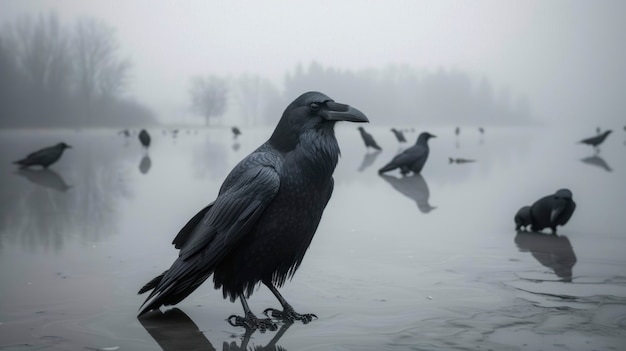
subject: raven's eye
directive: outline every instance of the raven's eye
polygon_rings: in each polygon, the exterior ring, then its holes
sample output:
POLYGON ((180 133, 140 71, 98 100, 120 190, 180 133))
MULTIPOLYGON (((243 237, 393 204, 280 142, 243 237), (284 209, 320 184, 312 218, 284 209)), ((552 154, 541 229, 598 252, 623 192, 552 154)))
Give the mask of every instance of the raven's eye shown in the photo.
POLYGON ((319 110, 320 106, 318 103, 317 103, 314 102, 310 104, 309 107, 311 111, 315 112, 319 110))

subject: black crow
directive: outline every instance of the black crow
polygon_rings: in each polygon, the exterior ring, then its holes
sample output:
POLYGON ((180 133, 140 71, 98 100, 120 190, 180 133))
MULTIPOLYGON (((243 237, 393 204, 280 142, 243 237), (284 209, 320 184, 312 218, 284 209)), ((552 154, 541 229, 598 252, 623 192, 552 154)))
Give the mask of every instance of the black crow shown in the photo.
POLYGON ((358 129, 367 149, 368 148, 371 147, 377 150, 382 150, 380 146, 377 144, 372 135, 365 131, 363 127, 359 127, 356 129, 358 129))
POLYGON ((546 228, 550 228, 553 234, 556 234, 558 225, 565 225, 571 217, 576 207, 576 203, 572 200, 572 192, 567 189, 560 189, 553 194, 546 196, 536 201, 530 208, 531 228, 532 231, 540 231, 546 228))
POLYGON ((412 171, 416 174, 420 173, 425 164, 429 154, 428 140, 436 136, 424 131, 419 136, 415 145, 405 150, 401 153, 397 155, 386 165, 379 170, 379 174, 399 168, 400 168, 402 174, 404 175, 412 171))
POLYGON ((607 137, 612 131, 613 130, 608 130, 604 132, 603 133, 596 136, 584 139, 578 142, 580 143, 590 145, 594 147, 595 150, 600 144, 604 142, 607 137))
POLYGON ((399 143, 405 143, 406 141, 405 137, 402 131, 400 130, 394 129, 396 128, 391 128, 391 130, 397 139, 399 143))
POLYGON ((471 159, 459 158, 455 158, 449 157, 449 163, 455 163, 459 164, 470 163, 476 162, 476 160, 471 159))
POLYGON ((324 209, 331 196, 334 182, 332 176, 340 153, 334 130, 336 121, 369 122, 364 114, 353 107, 336 102, 320 92, 307 92, 288 105, 270 139, 237 164, 225 179, 215 200, 195 215, 180 231, 172 242, 180 251, 179 256, 168 270, 153 279, 140 289, 139 294, 152 290, 139 315, 164 305, 178 304, 212 275, 215 289, 221 288, 224 297, 234 301, 239 297, 244 311, 244 317, 232 315, 228 319, 230 324, 254 329, 277 328, 270 318, 259 319, 251 312, 246 300, 260 282, 266 285, 281 303, 283 310, 265 309, 264 314, 287 321, 299 320, 308 323, 315 315, 296 313, 277 290, 298 268, 319 224, 324 209))
POLYGON ((483 132, 485 132, 483 127, 479 127, 478 129, 481 135, 485 133, 483 132))
POLYGON ((519 231, 520 230, 526 230, 526 227, 530 225, 531 223, 530 211, 531 207, 529 206, 525 206, 521 208, 520 208, 516 214, 514 218, 514 221, 516 225, 515 230, 519 231))
POLYGON ((455 134, 457 137, 460 133, 460 127, 457 126, 455 129, 455 134))
POLYGON ((233 134, 233 138, 235 139, 240 135, 242 134, 239 128, 235 126, 234 125, 231 129, 231 130, 233 134))
POLYGON ((12 163, 20 165, 20 168, 26 168, 32 166, 39 165, 44 168, 48 167, 59 160, 66 148, 71 148, 71 146, 63 142, 61 142, 53 146, 42 149, 34 152, 28 155, 23 159, 14 162, 12 163))
POLYGON ((139 134, 138 137, 142 145, 147 148, 148 147, 150 146, 151 140, 150 136, 146 130, 144 129, 142 129, 139 134))

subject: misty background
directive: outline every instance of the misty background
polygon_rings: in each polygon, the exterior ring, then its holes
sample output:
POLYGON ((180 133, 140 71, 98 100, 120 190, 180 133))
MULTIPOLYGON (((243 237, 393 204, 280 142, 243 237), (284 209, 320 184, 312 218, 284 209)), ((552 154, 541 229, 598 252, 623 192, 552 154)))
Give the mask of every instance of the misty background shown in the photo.
POLYGON ((626 3, 622 1, 471 1, 341 1, 306 1, 230 2, 204 1, 155 2, 146 0, 127 2, 24 0, 1 2, 0 21, 0 127, 150 127, 158 124, 212 126, 255 126, 275 124, 287 103, 304 91, 317 90, 358 107, 368 115, 373 124, 432 124, 493 125, 554 124, 565 122, 585 126, 620 127, 626 123, 623 113, 626 109, 626 48, 624 43, 626 3))

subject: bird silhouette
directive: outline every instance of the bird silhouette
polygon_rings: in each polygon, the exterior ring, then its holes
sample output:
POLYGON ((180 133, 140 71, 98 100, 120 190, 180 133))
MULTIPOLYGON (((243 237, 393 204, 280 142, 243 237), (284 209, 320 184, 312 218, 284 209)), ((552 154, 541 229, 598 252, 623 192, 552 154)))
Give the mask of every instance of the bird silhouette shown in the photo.
POLYGON ((239 128, 235 126, 234 125, 231 129, 231 130, 233 134, 233 139, 237 139, 238 136, 242 134, 239 128))
POLYGON ((297 270, 314 235, 326 205, 331 196, 334 183, 332 175, 338 161, 339 147, 333 130, 336 121, 367 122, 366 116, 355 108, 336 102, 320 92, 306 92, 288 105, 270 138, 236 165, 226 178, 216 199, 190 219, 172 242, 181 253, 168 270, 151 280, 140 289, 139 294, 152 290, 144 303, 140 315, 161 306, 178 304, 212 275, 215 288, 221 288, 224 298, 228 297, 231 301, 240 300, 244 311, 244 317, 232 315, 227 320, 233 325, 254 329, 275 329, 277 325, 269 318, 259 319, 250 310, 247 299, 259 283, 266 285, 283 307, 282 311, 270 308, 265 310, 265 315, 285 321, 297 320, 307 323, 316 317, 312 314, 298 314, 277 290, 297 270))
POLYGON ((376 142, 371 134, 366 131, 363 127, 359 127, 356 129, 358 129, 367 149, 369 147, 373 148, 377 150, 382 150, 382 149, 376 142))
POLYGON ((140 141, 140 142, 143 146, 143 147, 147 148, 150 146, 151 142, 151 138, 147 131, 144 129, 142 129, 139 134, 138 137, 140 141))
POLYGON ((530 208, 531 230, 536 231, 540 231, 546 228, 550 228, 553 234, 557 234, 557 225, 565 225, 569 220, 574 212, 576 205, 572 197, 572 192, 568 189, 559 189, 553 194, 543 197, 535 202, 530 208))
POLYGON ((613 130, 607 130, 601 134, 581 140, 581 141, 578 142, 580 143, 593 146, 594 150, 598 151, 598 146, 603 143, 608 136, 612 131, 613 130))
POLYGON ((63 142, 56 144, 56 145, 39 150, 29 154, 24 158, 12 163, 20 165, 20 168, 26 168, 38 165, 44 168, 46 168, 58 161, 66 149, 73 147, 63 142))
POLYGON ((391 128, 391 131, 395 136, 399 143, 405 143, 406 141, 406 139, 403 132, 394 128, 391 128))
POLYGON ((436 136, 426 132, 424 132, 419 135, 415 145, 405 150, 396 156, 386 165, 379 170, 380 174, 399 168, 402 174, 404 175, 412 172, 416 174, 420 173, 428 158, 429 152, 428 140, 436 136))

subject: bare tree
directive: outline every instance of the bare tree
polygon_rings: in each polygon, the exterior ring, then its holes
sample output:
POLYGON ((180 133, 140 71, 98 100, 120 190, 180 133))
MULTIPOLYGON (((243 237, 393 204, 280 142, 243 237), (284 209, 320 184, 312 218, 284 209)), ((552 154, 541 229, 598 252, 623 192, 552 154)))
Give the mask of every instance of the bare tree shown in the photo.
POLYGON ((216 76, 211 76, 203 77, 197 76, 192 79, 190 89, 191 107, 193 111, 203 116, 206 120, 206 125, 209 125, 210 118, 221 116, 225 111, 228 92, 227 81, 216 76))
POLYGON ((270 107, 274 101, 280 97, 278 91, 270 81, 257 75, 242 75, 235 83, 235 92, 234 96, 236 101, 239 106, 241 114, 247 125, 255 124, 260 121, 264 121, 270 107))

